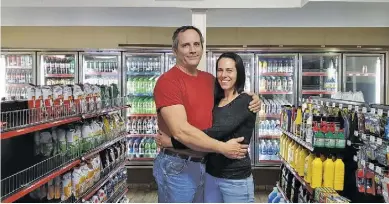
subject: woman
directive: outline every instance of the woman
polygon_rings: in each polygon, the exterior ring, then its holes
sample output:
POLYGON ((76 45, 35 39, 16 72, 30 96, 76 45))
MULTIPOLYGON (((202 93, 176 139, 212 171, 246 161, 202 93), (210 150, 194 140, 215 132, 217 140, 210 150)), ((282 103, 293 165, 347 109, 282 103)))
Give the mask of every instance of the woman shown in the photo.
MULTIPOLYGON (((254 130, 256 115, 247 108, 252 98, 252 97, 243 92, 246 78, 243 61, 239 55, 229 52, 221 55, 217 61, 217 79, 215 82, 215 105, 213 111, 213 126, 203 132, 218 140, 225 142, 233 138, 244 137, 243 144, 249 144, 251 139, 253 128, 254 130)), ((254 202, 254 185, 251 170, 251 162, 248 152, 244 158, 237 160, 229 159, 223 155, 215 153, 211 153, 207 155, 205 182, 204 191, 204 201, 213 203, 230 202, 237 203, 254 202)), ((174 142, 174 148, 186 148, 172 137, 164 135, 159 138, 158 143, 164 147, 172 147, 174 142)))

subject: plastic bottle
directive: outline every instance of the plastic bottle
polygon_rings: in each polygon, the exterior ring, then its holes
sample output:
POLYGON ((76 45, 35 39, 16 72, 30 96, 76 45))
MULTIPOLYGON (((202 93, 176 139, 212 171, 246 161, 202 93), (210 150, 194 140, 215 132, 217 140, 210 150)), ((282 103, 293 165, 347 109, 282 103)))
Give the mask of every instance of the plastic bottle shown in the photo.
POLYGON ((303 177, 304 175, 305 160, 308 154, 307 150, 304 148, 302 148, 299 153, 298 158, 298 162, 297 171, 299 176, 303 177))
POLYGON ((341 158, 337 158, 335 162, 334 163, 334 172, 335 170, 334 177, 334 189, 338 191, 342 191, 344 188, 344 182, 345 166, 341 158))
POLYGON ((275 151, 275 149, 270 139, 269 141, 268 139, 267 144, 268 152, 266 160, 273 160, 273 156, 275 151))
POLYGON ((279 203, 280 200, 282 196, 281 193, 277 193, 277 196, 270 202, 275 203, 279 203))
POLYGON ((296 171, 297 171, 300 164, 299 161, 299 154, 302 148, 299 144, 297 147, 298 148, 295 148, 293 156, 294 157, 293 160, 294 164, 293 166, 296 171))
POLYGON ((285 138, 284 135, 282 135, 280 137, 279 150, 279 154, 283 159, 283 147, 285 138))
POLYGON ((279 160, 279 157, 278 157, 280 149, 279 144, 277 140, 274 140, 273 143, 274 152, 272 153, 274 153, 273 156, 273 160, 279 160))
POLYGON ((291 166, 292 167, 294 168, 295 163, 294 160, 294 154, 295 150, 298 146, 298 144, 294 142, 293 142, 290 148, 289 149, 288 158, 288 162, 291 166))
POLYGON ((294 122, 294 134, 298 137, 302 136, 301 135, 301 131, 302 119, 302 110, 300 105, 297 110, 297 114, 296 118, 294 122))
POLYGON ((289 153, 288 149, 291 141, 286 135, 285 138, 283 150, 283 158, 286 162, 288 158, 288 151, 289 153))
POLYGON ((140 139, 138 138, 134 138, 133 149, 133 158, 139 158, 139 145, 140 139))
POLYGON ((334 173, 335 167, 331 157, 329 157, 324 161, 323 166, 323 187, 326 187, 333 188, 334 184, 334 173))
POLYGON ((312 161, 314 160, 314 156, 311 152, 305 159, 304 168, 304 179, 307 183, 311 183, 312 175, 312 161))
POLYGON ((266 160, 268 153, 268 148, 265 141, 263 140, 262 139, 261 146, 261 158, 259 159, 264 160, 266 160))
POLYGON ((268 199, 268 203, 272 203, 271 202, 277 195, 278 191, 277 187, 273 187, 273 191, 269 194, 268 199))
POLYGON ((311 187, 314 188, 320 187, 322 186, 323 174, 323 163, 319 155, 317 155, 315 159, 312 162, 312 168, 311 183, 311 187))

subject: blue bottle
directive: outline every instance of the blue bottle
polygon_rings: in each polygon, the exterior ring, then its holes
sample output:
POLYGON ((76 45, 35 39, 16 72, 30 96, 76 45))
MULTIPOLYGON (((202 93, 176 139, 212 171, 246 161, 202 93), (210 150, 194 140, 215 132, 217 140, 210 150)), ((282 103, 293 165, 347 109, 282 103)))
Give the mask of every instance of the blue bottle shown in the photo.
POLYGON ((282 196, 280 193, 277 193, 277 195, 272 201, 272 203, 279 203, 282 196))
POLYGON ((273 199, 277 196, 278 192, 278 191, 277 187, 273 187, 273 191, 269 194, 268 199, 268 203, 271 203, 273 199))

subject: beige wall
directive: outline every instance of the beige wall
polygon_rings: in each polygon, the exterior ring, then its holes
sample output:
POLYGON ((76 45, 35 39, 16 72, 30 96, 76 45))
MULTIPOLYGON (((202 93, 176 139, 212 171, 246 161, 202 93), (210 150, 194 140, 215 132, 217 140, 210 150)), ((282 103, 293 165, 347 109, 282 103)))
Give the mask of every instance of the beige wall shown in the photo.
MULTIPOLYGON (((65 48, 117 48, 119 44, 171 44, 171 35, 175 28, 149 27, 1 27, 1 46, 13 48, 56 48, 60 49, 65 48)), ((207 28, 207 44, 210 45, 364 45, 389 46, 389 28, 207 28)))

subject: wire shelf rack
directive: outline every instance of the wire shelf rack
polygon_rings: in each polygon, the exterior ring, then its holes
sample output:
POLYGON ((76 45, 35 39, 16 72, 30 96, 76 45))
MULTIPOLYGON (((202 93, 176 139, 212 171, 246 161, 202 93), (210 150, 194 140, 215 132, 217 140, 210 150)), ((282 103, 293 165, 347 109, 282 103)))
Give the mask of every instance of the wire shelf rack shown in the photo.
MULTIPOLYGON (((105 114, 112 111, 119 110, 130 106, 125 104, 127 104, 127 97, 118 97, 120 98, 109 99, 101 101, 90 100, 86 101, 82 100, 77 102, 76 100, 69 103, 64 103, 62 101, 60 105, 46 106, 45 107, 43 102, 39 102, 40 106, 39 108, 33 108, 11 111, 2 112, 0 117, 1 127, 1 131, 5 132, 34 126, 51 122, 59 122, 62 120, 70 118, 75 118, 78 120, 93 117, 100 114, 105 114)), ((61 125, 61 123, 53 123, 52 126, 61 125)), ((67 121, 72 123, 73 121, 67 121)), ((36 102, 33 103, 37 104, 36 102)))
POLYGON ((1 185, 1 199, 2 199, 11 195, 23 188, 31 186, 35 182, 41 179, 59 169, 63 168, 67 165, 81 158, 88 158, 116 142, 126 138, 127 133, 116 130, 112 130, 111 132, 102 134, 102 137, 96 138, 82 139, 63 149, 58 145, 57 153, 53 156, 50 156, 46 159, 30 167, 5 178, 0 181, 1 185))

